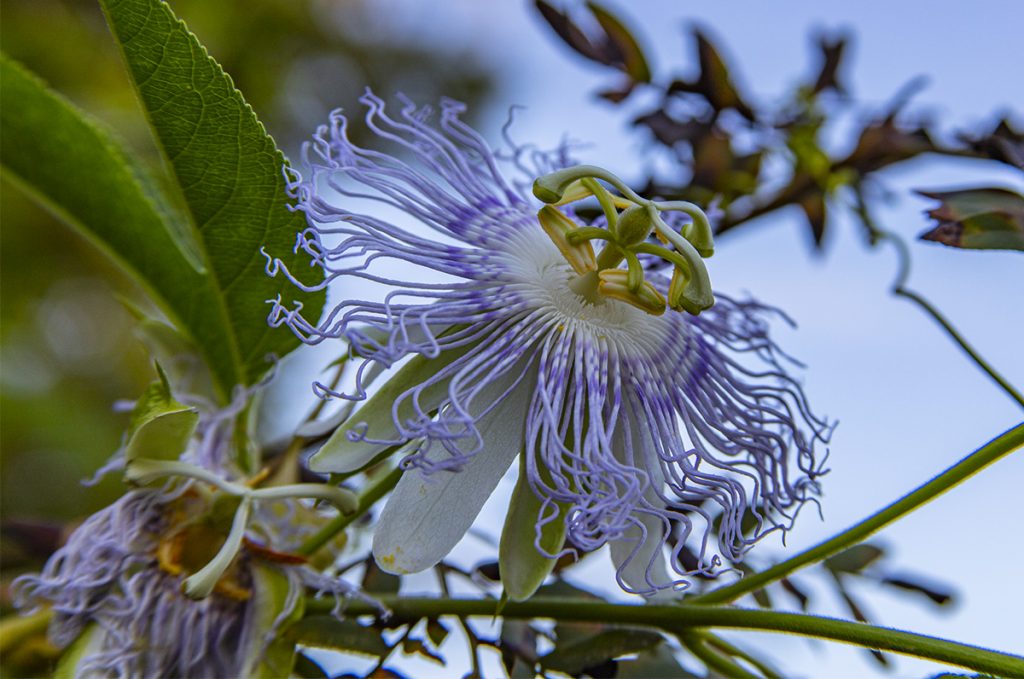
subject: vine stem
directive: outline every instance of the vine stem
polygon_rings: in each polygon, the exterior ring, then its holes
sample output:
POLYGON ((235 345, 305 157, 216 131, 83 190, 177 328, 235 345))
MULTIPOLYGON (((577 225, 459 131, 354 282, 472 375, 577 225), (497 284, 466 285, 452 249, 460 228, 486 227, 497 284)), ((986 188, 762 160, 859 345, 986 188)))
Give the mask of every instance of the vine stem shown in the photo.
POLYGON ((895 234, 880 227, 873 218, 867 206, 862 186, 858 184, 853 187, 856 198, 855 211, 870 235, 873 243, 882 240, 890 242, 896 250, 897 258, 897 274, 890 291, 893 295, 902 297, 914 303, 933 319, 959 347, 969 359, 1011 398, 1024 409, 1024 395, 1019 391, 988 362, 977 351, 939 310, 920 294, 906 287, 910 271, 910 252, 904 240, 895 234))
POLYGON ((297 553, 306 556, 310 556, 326 544, 335 536, 353 522, 361 517, 378 501, 397 484, 403 472, 402 467, 396 467, 375 481, 358 496, 356 509, 353 513, 339 515, 310 537, 298 548, 297 553))
MULTIPOLYGON (((1024 657, 905 631, 819 616, 723 606, 689 605, 632 605, 553 597, 535 597, 523 602, 507 602, 501 610, 501 617, 520 619, 548 618, 563 621, 578 621, 655 627, 676 635, 682 629, 711 627, 778 632, 831 640, 883 651, 889 651, 999 676, 1024 676, 1024 657)), ((388 594, 376 596, 379 602, 392 612, 387 624, 413 623, 423 618, 436 618, 442 616, 496 616, 498 601, 491 599, 412 597, 388 594)), ((369 602, 351 600, 345 611, 347 616, 380 615, 379 609, 369 602)), ((330 612, 335 602, 324 599, 308 599, 306 605, 307 614, 330 612)))
POLYGON ((892 288, 892 293, 912 301, 933 318, 959 346, 968 357, 1014 400, 1024 409, 1024 395, 1014 387, 989 363, 978 353, 943 315, 928 301, 917 293, 901 286, 892 288))
POLYGON ((693 604, 720 604, 730 602, 746 594, 764 587, 807 565, 818 562, 851 546, 856 544, 970 477, 989 465, 1024 445, 1024 422, 1003 433, 926 483, 858 523, 835 536, 768 569, 749 575, 734 583, 687 600, 693 604))

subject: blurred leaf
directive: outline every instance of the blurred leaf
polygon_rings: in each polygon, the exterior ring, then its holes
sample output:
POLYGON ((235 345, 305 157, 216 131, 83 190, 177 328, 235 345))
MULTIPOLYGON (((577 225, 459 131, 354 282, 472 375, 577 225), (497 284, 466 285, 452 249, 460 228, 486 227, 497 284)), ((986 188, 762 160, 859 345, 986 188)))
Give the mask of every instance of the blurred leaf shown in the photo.
POLYGON ((367 592, 386 594, 397 594, 400 588, 401 580, 400 576, 385 572, 378 567, 375 560, 372 557, 366 560, 366 566, 362 581, 362 589, 367 592))
POLYGON ((665 110, 659 108, 634 119, 633 124, 646 126, 661 144, 671 148, 681 141, 692 142, 709 134, 712 128, 711 124, 698 121, 694 119, 679 121, 670 116, 665 110))
POLYGON ((634 628, 610 628, 592 635, 585 628, 581 637, 573 639, 566 633, 579 625, 558 624, 559 633, 555 648, 552 652, 540 658, 542 667, 572 674, 576 674, 588 668, 594 667, 620 656, 652 649, 664 640, 660 633, 634 628))
POLYGON ((693 674, 681 667, 671 650, 666 644, 660 644, 652 649, 640 653, 635 660, 621 660, 618 664, 617 679, 696 679, 698 675, 693 674))
POLYGON ((536 0, 535 4, 539 12, 551 27, 566 44, 585 57, 603 64, 609 64, 608 56, 602 53, 598 46, 594 45, 584 32, 575 25, 566 13, 560 11, 544 0, 536 0))
POLYGON ((283 276, 267 277, 261 246, 296 271, 306 264, 301 256, 291 252, 296 233, 306 226, 302 214, 289 211, 282 170, 285 159, 230 79, 164 2, 157 0, 102 0, 103 7, 162 150, 171 167, 206 252, 208 265, 220 286, 234 335, 228 338, 243 367, 245 383, 253 383, 268 369, 267 354, 284 355, 299 343, 291 333, 274 331, 267 325, 265 301, 279 297, 302 302, 309 317, 317 318, 326 296, 301 292, 283 276))
POLYGON ((616 104, 620 103, 626 99, 634 90, 636 86, 631 82, 629 82, 618 88, 614 88, 598 92, 598 96, 606 100, 616 104))
POLYGON ((589 0, 586 5, 605 32, 608 42, 618 54, 624 69, 634 82, 649 82, 651 77, 650 69, 646 58, 636 39, 625 25, 617 17, 597 3, 589 0))
POLYGON ((569 15, 559 10, 544 0, 536 0, 535 4, 540 14, 564 42, 578 53, 595 62, 618 69, 630 77, 631 83, 622 89, 601 95, 612 101, 620 101, 628 96, 637 82, 649 82, 651 75, 647 60, 635 37, 616 16, 595 2, 589 1, 585 4, 595 19, 600 33, 590 35, 573 22, 569 15))
POLYGON ((435 647, 439 647, 443 644, 449 633, 448 627, 436 619, 431 619, 427 621, 426 630, 427 635, 431 642, 435 647))
MULTIPOLYGON (((840 582, 838 588, 839 592, 852 616, 859 622, 870 623, 870 621, 860 605, 845 588, 840 582)), ((879 651, 870 649, 866 649, 876 662, 884 667, 889 666, 889 661, 887 657, 879 651)))
POLYGON ((372 627, 361 626, 355 619, 340 620, 328 615, 316 615, 304 618, 293 625, 285 632, 284 636, 294 642, 307 646, 349 652, 379 658, 390 652, 390 647, 381 637, 380 631, 372 627))
POLYGON ((822 34, 818 39, 818 46, 821 53, 822 63, 816 80, 812 89, 815 94, 830 89, 844 95, 848 89, 839 80, 838 73, 848 40, 845 36, 840 36, 832 40, 822 34))
POLYGON ((766 589, 758 589, 751 592, 753 597, 759 606, 766 609, 772 609, 772 602, 766 589))
POLYGON ((918 593, 927 597, 936 604, 941 606, 951 603, 954 597, 954 593, 946 589, 942 589, 926 585, 906 577, 886 577, 881 580, 882 583, 897 588, 918 593))
POLYGON ((826 203, 824 195, 819 191, 810 191, 805 193, 799 201, 799 205, 806 217, 813 241, 816 247, 820 248, 822 245, 826 223, 826 203))
POLYGON ((296 660, 292 671, 293 675, 303 679, 330 679, 330 675, 325 672, 320 666, 306 655, 300 652, 296 654, 296 660))
POLYGON ((530 672, 530 677, 535 676, 532 670, 537 658, 537 634, 528 622, 503 618, 501 632, 498 644, 506 670, 511 676, 516 669, 522 670, 528 665, 530 672))
POLYGON ((794 583, 792 579, 788 578, 782 578, 779 583, 782 588, 796 598, 802 611, 806 612, 810 600, 808 595, 794 583))
POLYGON ((968 145, 970 149, 981 156, 1006 163, 1024 170, 1024 135, 1013 128, 1008 118, 1003 118, 996 124, 991 132, 982 136, 960 135, 960 139, 968 145))
POLYGON ((79 666, 86 657, 101 650, 105 632, 95 623, 88 625, 75 641, 66 649, 61 657, 53 674, 53 679, 76 679, 84 675, 79 666))
POLYGON ((430 650, 422 640, 418 639, 407 638, 402 641, 402 651, 407 655, 418 655, 444 666, 446 665, 445 659, 438 654, 430 650))
POLYGON ((867 174, 926 152, 938 150, 929 133, 924 127, 904 127, 897 124, 895 111, 882 119, 873 121, 862 130, 855 148, 840 164, 851 168, 861 175, 867 174))
POLYGON ((0 522, 0 536, 2 536, 0 559, 7 569, 16 568, 23 564, 41 563, 62 545, 69 532, 67 528, 58 522, 32 519, 3 518, 0 522))
POLYGON ((125 455, 126 464, 140 458, 169 460, 178 458, 185 449, 198 423, 198 413, 195 408, 181 404, 173 398, 167 378, 158 364, 159 380, 153 382, 135 404, 126 438, 125 455))
POLYGON ((748 120, 752 121, 756 120, 756 114, 740 94, 730 75, 729 70, 716 47, 700 28, 694 28, 693 33, 697 42, 700 73, 695 81, 676 80, 670 86, 667 92, 688 92, 702 95, 717 113, 730 108, 735 110, 748 120))
POLYGON ((477 565, 474 569, 474 571, 491 581, 496 582, 500 581, 500 570, 499 563, 495 561, 496 562, 487 562, 477 565))
POLYGON ((210 369, 203 360, 198 348, 191 339, 172 326, 162 321, 151 317, 143 310, 129 300, 122 298, 122 302, 138 322, 134 329, 134 334, 145 347, 150 357, 161 365, 165 372, 173 391, 182 394, 198 395, 215 400, 216 391, 210 369))
POLYGON ((884 550, 869 543, 865 543, 854 546, 826 559, 823 563, 826 568, 834 573, 858 573, 884 555, 884 550))
POLYGON ((394 670, 386 668, 377 668, 363 679, 406 679, 406 676, 394 670))
POLYGON ((601 600, 600 597, 588 591, 579 588, 563 580, 557 580, 554 582, 540 587, 537 591, 537 596, 564 598, 576 598, 590 600, 601 600))
POLYGON ((296 657, 295 642, 280 633, 302 618, 304 611, 304 599, 299 597, 285 617, 281 618, 289 604, 291 584, 286 576, 278 568, 254 562, 251 569, 254 613, 253 619, 247 627, 250 637, 246 642, 250 648, 262 649, 262 652, 251 653, 242 676, 258 679, 272 679, 291 675, 296 657))
POLYGON ((4 175, 16 181, 56 215, 79 230, 146 286, 156 302, 192 336, 213 368, 225 393, 241 379, 239 363, 229 345, 231 332, 220 301, 220 295, 212 280, 189 263, 171 226, 174 217, 145 174, 109 134, 19 66, 5 57, 1 58, 3 99, 19 103, 0 107, 0 131, 7 141, 3 148, 4 175))
POLYGON ((1024 197, 1013 191, 997 188, 979 188, 944 192, 917 191, 920 195, 940 201, 940 206, 927 211, 928 216, 938 221, 938 226, 919 236, 923 240, 934 241, 953 247, 965 249, 1010 249, 1024 251, 1024 197))

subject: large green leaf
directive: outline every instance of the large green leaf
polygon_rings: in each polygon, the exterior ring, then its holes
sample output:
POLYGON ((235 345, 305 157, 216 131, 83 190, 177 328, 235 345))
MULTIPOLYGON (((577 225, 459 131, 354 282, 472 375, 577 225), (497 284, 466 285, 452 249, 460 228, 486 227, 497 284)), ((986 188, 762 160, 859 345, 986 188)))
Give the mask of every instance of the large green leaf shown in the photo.
POLYGON ((308 317, 315 318, 323 305, 324 293, 303 294, 283 276, 267 277, 261 246, 296 272, 309 261, 291 252, 297 232, 304 227, 303 215, 289 211, 282 169, 285 159, 229 77, 167 5, 159 0, 101 0, 109 25, 119 45, 161 149, 169 163, 205 251, 206 261, 221 290, 234 333, 233 340, 249 383, 267 371, 266 354, 284 355, 298 344, 295 336, 268 328, 266 301, 281 296, 285 302, 301 301, 308 317))
POLYGON ((228 340, 231 330, 219 293, 211 277, 185 254, 195 249, 183 227, 175 228, 176 218, 160 198, 149 179, 111 135, 60 96, 48 89, 40 80, 6 57, 0 57, 0 78, 4 103, 0 110, 0 132, 4 140, 2 159, 4 175, 35 196, 43 205, 84 234, 139 280, 173 321, 190 334, 211 366, 224 393, 243 379, 239 361, 228 340))

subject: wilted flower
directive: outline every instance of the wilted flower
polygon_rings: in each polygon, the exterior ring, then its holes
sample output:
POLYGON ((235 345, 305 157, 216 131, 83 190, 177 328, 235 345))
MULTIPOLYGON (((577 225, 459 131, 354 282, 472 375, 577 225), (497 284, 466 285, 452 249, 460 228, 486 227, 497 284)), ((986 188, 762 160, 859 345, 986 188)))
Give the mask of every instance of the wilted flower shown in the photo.
POLYGON ((49 636, 56 645, 66 647, 95 625, 76 674, 83 676, 169 676, 214 677, 243 676, 249 657, 261 641, 253 638, 255 607, 240 585, 228 594, 218 593, 199 602, 188 598, 181 592, 180 578, 159 566, 160 539, 167 533, 172 506, 187 499, 149 489, 131 492, 86 520, 48 562, 41 574, 21 577, 15 584, 18 607, 50 605, 54 613, 49 636))
MULTIPOLYGON (((642 594, 684 584, 686 575, 711 572, 720 562, 708 540, 715 529, 721 554, 733 561, 766 532, 788 528, 799 506, 816 492, 815 441, 827 438, 827 424, 811 415, 800 387, 780 366, 764 320, 773 310, 719 295, 715 304, 702 258, 711 255, 710 226, 696 205, 645 201, 599 167, 568 168, 563 151, 549 154, 513 144, 499 154, 459 118, 464 106, 445 100, 436 125, 429 123, 430 111, 405 103, 398 118, 386 114, 382 100, 368 93, 366 124, 394 153, 361 148, 348 141, 346 117, 336 111, 305 151, 310 174, 291 177, 290 190, 310 222, 297 243, 326 274, 323 284, 361 279, 383 290, 377 300, 343 299, 316 324, 277 299, 270 321, 287 325, 308 344, 344 337, 364 360, 353 398, 364 398, 367 377, 411 358, 309 462, 314 471, 349 472, 364 467, 389 447, 420 441, 375 528, 374 553, 383 570, 414 573, 438 563, 465 533, 492 491, 520 452, 520 476, 501 541, 502 579, 513 599, 529 596, 567 545, 589 551, 610 543, 621 586, 642 594), (578 219, 568 202, 594 195, 606 216, 589 225, 578 219), (684 565, 684 547, 698 553, 697 564, 684 565), (622 196, 611 195, 598 179, 617 187, 622 196), (427 229, 405 228, 416 221, 427 229)), ((317 384, 320 394, 346 395, 317 384)), ((283 270, 280 260, 272 260, 271 274, 283 270)))
POLYGON ((335 595, 340 608, 343 598, 354 594, 346 582, 324 577, 290 551, 327 519, 294 498, 318 496, 343 505, 350 500, 343 490, 315 483, 254 489, 237 474, 236 419, 250 393, 240 390, 225 409, 204 405, 199 413, 173 400, 164 374, 150 388, 133 412, 133 431, 113 465, 124 467, 126 480, 142 484, 163 478, 165 486, 134 489, 87 519, 50 558, 40 574, 25 575, 14 581, 15 603, 22 610, 48 606, 54 612, 48 636, 61 649, 77 644, 70 656, 75 676, 118 677, 244 677, 261 671, 280 676, 289 673, 291 653, 271 654, 275 633, 295 614, 308 590, 335 595), (159 436, 138 433, 157 416, 177 418, 184 428, 162 424, 159 436), (140 451, 165 450, 165 460, 140 457, 140 451), (188 441, 176 460, 172 443, 182 445, 182 430, 188 441))

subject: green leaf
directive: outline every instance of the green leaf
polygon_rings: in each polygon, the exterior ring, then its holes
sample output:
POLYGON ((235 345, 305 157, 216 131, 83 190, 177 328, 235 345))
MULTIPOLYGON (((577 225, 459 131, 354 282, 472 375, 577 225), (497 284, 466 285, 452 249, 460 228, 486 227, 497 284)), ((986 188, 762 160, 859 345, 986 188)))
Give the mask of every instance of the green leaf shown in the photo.
POLYGON ((340 620, 328 615, 317 615, 304 618, 295 624, 286 632, 285 636, 295 642, 311 647, 328 649, 377 657, 383 656, 390 652, 390 647, 381 637, 380 631, 372 627, 361 626, 355 619, 340 620))
POLYGON ((920 195, 940 201, 940 206, 927 211, 928 216, 938 221, 938 225, 919 237, 923 239, 962 249, 1008 249, 1024 251, 1024 197, 1010 190, 995 188, 979 188, 944 192, 917 191, 920 195))
POLYGON ((206 255, 206 262, 224 295, 223 303, 234 333, 230 340, 242 366, 246 383, 255 382, 267 369, 266 354, 283 355, 299 344, 293 334, 268 327, 266 301, 281 297, 284 302, 301 302, 308 317, 317 318, 325 298, 324 293, 303 293, 283 276, 267 277, 261 246, 296 272, 309 261, 292 251, 297 232, 305 226, 303 214, 289 211, 282 169, 286 160, 227 75, 165 3, 158 0, 101 0, 109 25, 118 42, 161 149, 169 163, 206 255))
MULTIPOLYGON (((536 526, 541 508, 541 502, 530 487, 526 467, 526 457, 524 453, 519 455, 520 461, 519 477, 513 493, 500 540, 499 551, 499 569, 503 586, 509 598, 514 601, 525 601, 541 586, 556 564, 557 559, 547 557, 535 548, 536 526)), ((540 544, 550 554, 557 554, 563 547, 566 535, 565 508, 557 506, 558 514, 542 528, 540 544)))
POLYGON ((230 327, 213 280, 190 263, 184 252, 188 249, 174 228, 175 218, 151 181, 110 134, 20 66, 6 57, 0 57, 0 79, 5 106, 0 107, 0 133, 4 140, 2 159, 5 177, 14 180, 44 206, 86 236, 139 281, 168 316, 193 338, 216 374, 220 390, 225 394, 242 379, 238 361, 229 344, 230 327))
POLYGON ((166 460, 177 459, 184 450, 198 423, 198 412, 193 408, 179 403, 173 398, 165 372, 156 364, 160 379, 150 385, 137 402, 131 416, 125 451, 125 460, 128 464, 137 459, 166 460))
MULTIPOLYGON (((575 674, 585 669, 623 655, 645 651, 653 648, 662 643, 663 637, 657 632, 633 628, 617 628, 603 630, 595 634, 584 634, 580 639, 564 643, 561 634, 554 650, 539 659, 544 668, 575 674)), ((559 625, 559 629, 571 627, 567 625, 559 625)))

